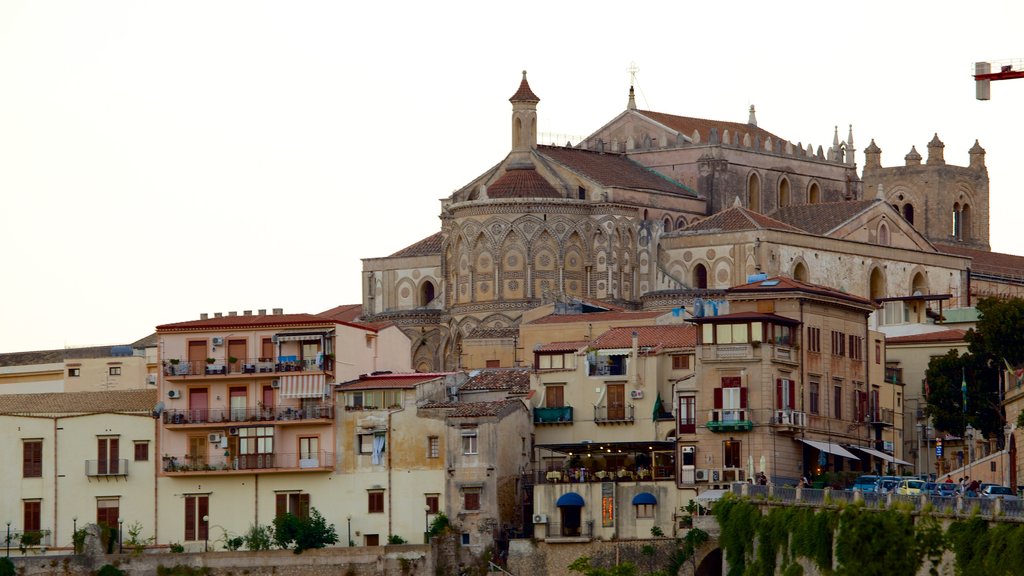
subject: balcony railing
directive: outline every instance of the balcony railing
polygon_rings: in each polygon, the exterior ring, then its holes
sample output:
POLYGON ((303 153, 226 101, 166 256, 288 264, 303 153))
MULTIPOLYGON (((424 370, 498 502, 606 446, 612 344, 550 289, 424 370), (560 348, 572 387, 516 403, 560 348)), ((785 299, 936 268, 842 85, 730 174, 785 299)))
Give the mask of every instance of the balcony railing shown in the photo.
MULTIPOLYGON (((732 360, 755 359, 755 353, 760 351, 761 345, 755 347, 751 344, 705 344, 701 346, 701 358, 706 361, 723 360, 732 360)), ((761 355, 757 354, 758 358, 761 355)))
POLYGON ((533 413, 534 419, 534 423, 538 424, 559 423, 572 423, 573 419, 573 407, 568 406, 562 407, 542 407, 534 408, 533 413))
POLYGON ((634 407, 631 403, 630 405, 610 406, 603 405, 594 407, 594 421, 597 423, 632 423, 634 420, 634 407))
POLYGON ((749 420, 750 414, 746 409, 717 409, 709 411, 707 426, 712 432, 749 431, 753 428, 753 422, 749 420))
POLYGON ((786 426, 794 428, 806 428, 807 424, 807 416, 806 412, 784 409, 782 410, 775 410, 772 419, 771 424, 778 426, 786 426))
POLYGON ((892 409, 882 408, 876 408, 868 412, 867 419, 871 424, 887 426, 893 425, 894 421, 894 412, 892 409))
POLYGON ((226 408, 170 410, 166 410, 162 413, 163 423, 172 425, 199 424, 223 424, 255 422, 272 422, 323 419, 334 419, 334 405, 317 405, 303 408, 284 407, 272 408, 226 408))
POLYGON ((543 529, 546 538, 578 537, 583 538, 587 538, 592 537, 593 525, 593 521, 588 521, 579 526, 569 526, 559 523, 550 523, 543 525, 536 525, 534 530, 543 529))
POLYGON ((91 477, 114 476, 128 476, 128 459, 113 459, 111 460, 85 460, 86 475, 91 477))
POLYGON ((276 358, 241 358, 231 363, 230 358, 218 359, 211 363, 204 361, 189 361, 174 359, 164 361, 164 375, 170 377, 204 376, 212 375, 259 374, 274 374, 278 373, 320 371, 333 372, 334 368, 334 358, 324 356, 318 361, 314 359, 299 359, 295 356, 280 356, 276 358))
POLYGON ((625 362, 617 364, 606 364, 590 365, 588 375, 592 377, 617 376, 622 376, 627 374, 627 366, 625 362))
POLYGON ((901 384, 903 381, 903 372, 902 368, 894 367, 885 367, 885 382, 893 384, 901 384))
POLYGON ((25 549, 29 549, 37 547, 50 547, 52 539, 51 530, 46 529, 29 531, 17 530, 9 527, 9 535, 5 532, 0 532, 0 546, 7 545, 14 548, 25 549))
POLYGON ((242 471, 265 470, 333 470, 335 463, 334 453, 323 451, 305 454, 293 453, 282 453, 226 455, 218 449, 218 453, 205 456, 173 455, 164 455, 162 468, 165 473, 209 473, 223 472, 230 473, 242 471))

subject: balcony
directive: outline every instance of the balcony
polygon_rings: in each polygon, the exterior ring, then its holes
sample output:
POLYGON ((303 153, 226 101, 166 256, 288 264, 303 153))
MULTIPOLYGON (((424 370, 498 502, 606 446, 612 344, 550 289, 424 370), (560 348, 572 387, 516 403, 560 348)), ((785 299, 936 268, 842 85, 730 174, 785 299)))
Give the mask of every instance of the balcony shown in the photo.
POLYGON ((562 407, 542 407, 534 408, 533 413, 533 420, 535 424, 571 424, 573 421, 573 407, 568 406, 562 407))
POLYGON ((894 412, 892 409, 880 408, 876 408, 868 412, 867 419, 870 424, 878 426, 893 426, 894 422, 894 412))
POLYGON ((775 410, 772 416, 771 425, 777 428, 782 432, 795 432, 803 430, 807 427, 807 415, 805 412, 788 409, 775 410))
POLYGON ((761 345, 755 346, 748 343, 742 343, 740 344, 705 344, 701 346, 701 358, 705 361, 759 360, 761 345))
POLYGON ((885 367, 885 374, 884 378, 885 382, 898 385, 903 383, 903 369, 896 367, 885 367))
POLYGON ((716 409, 709 412, 709 419, 706 425, 709 430, 713 432, 721 432, 750 431, 753 427, 753 422, 747 419, 748 415, 747 410, 743 409, 716 409))
POLYGON ((128 459, 112 459, 110 460, 85 460, 85 475, 91 477, 115 477, 128 475, 128 459))
POLYGON ((594 422, 598 424, 632 424, 634 421, 634 405, 629 405, 607 406, 603 405, 594 407, 594 422))
POLYGON ((27 531, 11 529, 8 524, 8 533, 4 535, 4 540, 0 545, 6 544, 11 547, 16 547, 24 552, 25 551, 39 547, 51 547, 52 535, 49 529, 27 531))
POLYGON ((323 451, 308 454, 288 453, 249 454, 234 456, 225 454, 217 449, 218 453, 205 456, 167 455, 163 457, 162 471, 168 476, 237 474, 258 472, 263 473, 286 472, 328 472, 333 471, 335 463, 334 453, 323 451))
POLYGON ((287 407, 269 408, 226 408, 171 410, 166 410, 162 413, 163 423, 170 426, 183 425, 220 425, 236 423, 241 424, 252 422, 274 422, 283 423, 316 420, 334 420, 334 406, 325 404, 300 408, 287 407))
POLYGON ((614 363, 591 365, 589 367, 588 376, 595 377, 618 376, 623 376, 627 374, 627 364, 624 362, 618 362, 614 363))
POLYGON ((164 369, 164 375, 170 378, 219 375, 223 376, 261 374, 276 374, 294 372, 334 372, 334 358, 327 356, 321 357, 319 361, 315 359, 299 359, 295 356, 279 356, 276 360, 272 358, 237 358, 231 363, 231 358, 214 360, 214 362, 196 361, 191 362, 178 359, 171 359, 163 361, 164 369))

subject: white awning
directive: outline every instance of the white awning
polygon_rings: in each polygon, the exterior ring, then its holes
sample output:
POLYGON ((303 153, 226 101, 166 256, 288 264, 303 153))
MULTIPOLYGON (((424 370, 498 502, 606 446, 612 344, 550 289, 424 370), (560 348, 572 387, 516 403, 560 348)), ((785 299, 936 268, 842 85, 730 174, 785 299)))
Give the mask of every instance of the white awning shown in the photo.
POLYGON ((855 449, 882 459, 887 462, 891 462, 902 465, 912 465, 912 463, 904 461, 894 457, 894 456, 881 451, 876 450, 872 448, 859 446, 851 446, 855 449))
POLYGON ((631 348, 622 348, 618 349, 600 349, 596 351, 597 355, 605 356, 629 355, 633 352, 631 348))
POLYGON ((819 450, 838 456, 855 460, 860 460, 857 457, 837 444, 825 442, 803 439, 797 438, 802 442, 819 450))
POLYGON ((280 396, 283 398, 313 398, 326 396, 326 376, 323 374, 300 374, 298 375, 286 375, 280 377, 280 396))
POLYGON ((323 333, 316 333, 290 334, 284 333, 284 334, 276 334, 277 342, 292 341, 305 341, 314 340, 318 341, 324 338, 327 335, 323 333))
POLYGON ((712 489, 701 492, 696 499, 699 503, 707 503, 720 500, 730 490, 718 489, 712 489))

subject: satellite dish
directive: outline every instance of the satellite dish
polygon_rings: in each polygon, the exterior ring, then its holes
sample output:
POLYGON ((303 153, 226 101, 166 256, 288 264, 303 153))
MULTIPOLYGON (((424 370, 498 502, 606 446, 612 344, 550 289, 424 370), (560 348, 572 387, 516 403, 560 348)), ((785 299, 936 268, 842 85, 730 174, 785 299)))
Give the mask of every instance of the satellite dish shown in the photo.
POLYGON ((164 402, 160 401, 155 406, 152 412, 153 418, 157 418, 161 415, 165 408, 164 402))

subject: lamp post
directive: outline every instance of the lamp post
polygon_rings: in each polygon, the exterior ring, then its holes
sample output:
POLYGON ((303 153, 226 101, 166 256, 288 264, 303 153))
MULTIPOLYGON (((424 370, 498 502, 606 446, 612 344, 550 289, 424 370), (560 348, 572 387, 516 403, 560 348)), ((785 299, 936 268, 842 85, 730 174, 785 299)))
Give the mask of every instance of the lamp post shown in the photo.
POLYGON ((73 550, 75 554, 78 554, 79 552, 76 542, 77 534, 77 516, 73 516, 73 550))
POLYGON ((425 516, 425 522, 424 543, 429 543, 429 532, 430 534, 429 521, 430 508, 429 504, 424 506, 425 516))
POLYGON ((10 529, 11 521, 6 521, 6 529, 7 527, 6 536, 6 557, 9 557, 10 547, 10 529))
POLYGON ((119 550, 119 554, 123 554, 123 518, 119 516, 118 521, 118 532, 119 550))
POLYGON ((348 537, 348 546, 352 546, 353 544, 351 536, 351 519, 352 519, 351 515, 347 515, 348 537))
POLYGON ((208 552, 208 546, 209 526, 208 528, 209 516, 205 514, 202 518, 205 530, 204 531, 204 552, 208 552))

